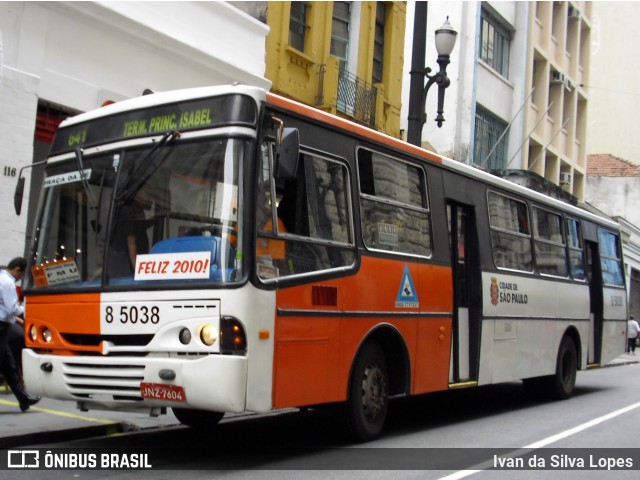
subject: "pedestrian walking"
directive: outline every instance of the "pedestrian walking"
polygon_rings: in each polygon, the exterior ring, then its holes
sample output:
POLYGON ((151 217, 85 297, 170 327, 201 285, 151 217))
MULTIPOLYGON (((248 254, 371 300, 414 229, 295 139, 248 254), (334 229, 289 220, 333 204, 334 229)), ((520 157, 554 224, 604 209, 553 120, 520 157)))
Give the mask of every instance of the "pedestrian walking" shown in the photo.
POLYGON ((632 355, 635 355, 636 343, 638 336, 640 332, 640 326, 636 320, 635 320, 633 315, 630 315, 628 322, 627 334, 628 342, 627 349, 626 351, 632 355))
POLYGON ((24 412, 39 401, 41 397, 29 395, 24 389, 20 380, 16 364, 9 343, 9 338, 12 325, 16 323, 16 317, 24 318, 24 309, 19 303, 15 283, 23 278, 26 268, 26 260, 20 256, 11 260, 6 269, 0 269, 0 371, 19 403, 20 410, 24 412))

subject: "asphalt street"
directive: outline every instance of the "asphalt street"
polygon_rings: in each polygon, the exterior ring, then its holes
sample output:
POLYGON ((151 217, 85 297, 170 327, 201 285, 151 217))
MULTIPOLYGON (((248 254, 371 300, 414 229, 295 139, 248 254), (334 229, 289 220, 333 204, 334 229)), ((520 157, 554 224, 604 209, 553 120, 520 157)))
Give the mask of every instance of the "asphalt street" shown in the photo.
MULTIPOLYGON (((127 432, 180 425, 170 410, 164 415, 152 417, 137 413, 94 410, 83 412, 77 409, 75 403, 44 398, 37 404, 24 413, 20 412, 18 402, 5 384, 0 389, 0 449, 7 449, 36 444, 54 443, 98 436, 117 435, 127 432)), ((640 350, 635 355, 623 354, 608 365, 607 368, 613 368, 627 364, 640 363, 640 350)))

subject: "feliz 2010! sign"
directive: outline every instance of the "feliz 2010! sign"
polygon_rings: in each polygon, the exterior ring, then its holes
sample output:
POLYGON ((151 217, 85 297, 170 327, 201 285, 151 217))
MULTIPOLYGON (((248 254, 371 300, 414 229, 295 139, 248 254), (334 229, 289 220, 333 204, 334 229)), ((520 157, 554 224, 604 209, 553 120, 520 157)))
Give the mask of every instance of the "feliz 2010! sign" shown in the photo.
POLYGON ((158 254, 152 254, 138 255, 136 259, 135 276, 135 280, 164 280, 187 279, 198 279, 209 278, 211 265, 211 252, 204 251, 202 252, 189 252, 158 254))

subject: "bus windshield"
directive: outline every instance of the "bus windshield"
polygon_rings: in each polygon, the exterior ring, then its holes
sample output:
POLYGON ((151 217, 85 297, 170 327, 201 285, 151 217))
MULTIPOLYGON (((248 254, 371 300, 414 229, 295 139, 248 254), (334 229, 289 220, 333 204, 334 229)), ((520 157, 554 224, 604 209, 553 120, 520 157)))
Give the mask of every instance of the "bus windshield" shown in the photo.
POLYGON ((44 183, 42 210, 36 232, 33 268, 29 286, 40 289, 67 289, 122 285, 126 287, 165 284, 177 281, 208 284, 238 281, 242 276, 241 254, 242 224, 242 164, 249 145, 245 140, 221 138, 192 141, 175 141, 171 138, 165 142, 82 157, 52 164, 48 168, 44 183))

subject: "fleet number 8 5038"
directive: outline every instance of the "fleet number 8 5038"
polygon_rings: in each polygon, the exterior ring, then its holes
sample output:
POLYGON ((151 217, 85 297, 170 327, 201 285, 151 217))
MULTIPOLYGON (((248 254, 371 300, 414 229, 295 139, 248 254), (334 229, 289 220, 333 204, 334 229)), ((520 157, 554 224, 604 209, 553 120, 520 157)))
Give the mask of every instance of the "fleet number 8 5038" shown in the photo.
POLYGON ((118 321, 123 324, 129 323, 134 324, 138 323, 145 324, 149 323, 154 324, 158 324, 160 321, 160 310, 158 306, 154 306, 150 307, 142 305, 144 306, 127 305, 129 306, 121 306, 118 312, 113 306, 107 306, 105 310, 105 319, 108 324, 115 322, 113 321, 118 321))

